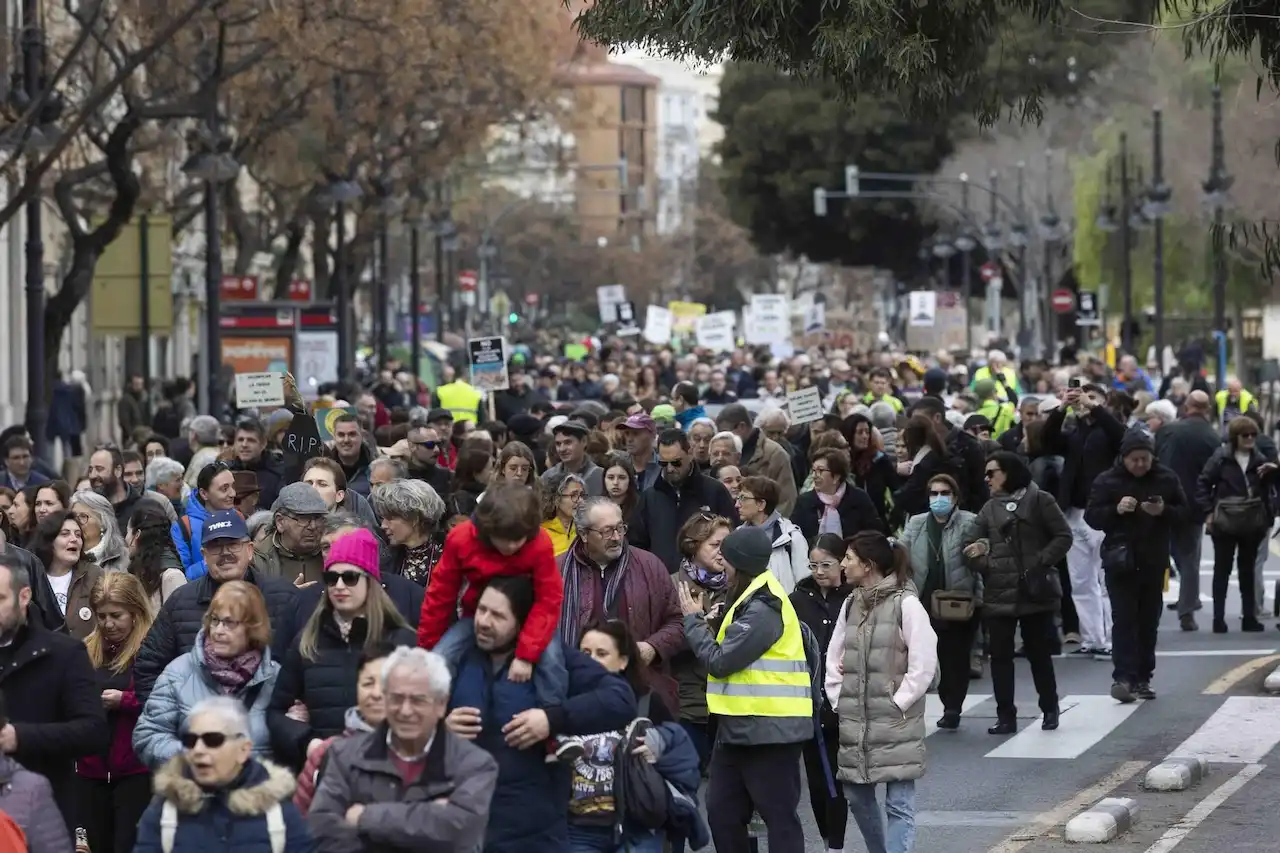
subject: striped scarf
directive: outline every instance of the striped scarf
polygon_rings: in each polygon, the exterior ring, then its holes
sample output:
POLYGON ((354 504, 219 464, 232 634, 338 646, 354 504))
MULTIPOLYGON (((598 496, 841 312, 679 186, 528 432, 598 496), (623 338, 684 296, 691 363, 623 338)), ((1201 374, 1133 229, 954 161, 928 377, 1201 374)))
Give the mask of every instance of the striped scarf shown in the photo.
POLYGON ((606 575, 602 612, 609 618, 616 605, 630 561, 630 547, 624 543, 621 556, 613 563, 611 572, 606 571, 588 557, 581 540, 577 539, 565 553, 562 566, 562 574, 564 582, 564 595, 559 630, 561 640, 576 647, 582 627, 580 623, 581 582, 584 573, 598 571, 606 575))

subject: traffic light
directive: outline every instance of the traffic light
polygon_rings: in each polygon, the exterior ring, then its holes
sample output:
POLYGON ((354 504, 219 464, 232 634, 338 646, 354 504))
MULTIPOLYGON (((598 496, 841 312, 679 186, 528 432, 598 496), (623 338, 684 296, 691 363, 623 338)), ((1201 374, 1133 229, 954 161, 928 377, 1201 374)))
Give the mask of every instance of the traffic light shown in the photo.
POLYGON ((514 325, 519 321, 519 315, 515 312, 511 312, 508 316, 508 323, 514 325))

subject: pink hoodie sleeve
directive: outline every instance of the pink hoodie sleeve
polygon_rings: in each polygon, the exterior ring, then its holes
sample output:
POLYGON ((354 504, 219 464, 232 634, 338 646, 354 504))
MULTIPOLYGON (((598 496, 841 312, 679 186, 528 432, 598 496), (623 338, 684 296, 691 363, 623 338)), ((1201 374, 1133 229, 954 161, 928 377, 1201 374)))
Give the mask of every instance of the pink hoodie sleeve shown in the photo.
POLYGON ((929 616, 919 599, 913 595, 904 595, 902 601, 902 636, 908 650, 907 672, 893 699, 898 708, 905 711, 922 698, 933 681, 938 666, 937 653, 937 637, 931 625, 929 616))
POLYGON ((824 688, 830 705, 833 710, 837 708, 837 703, 841 690, 843 679, 843 657, 846 629, 846 615, 849 607, 842 606, 837 620, 833 628, 831 639, 826 652, 826 671, 824 683, 824 688))

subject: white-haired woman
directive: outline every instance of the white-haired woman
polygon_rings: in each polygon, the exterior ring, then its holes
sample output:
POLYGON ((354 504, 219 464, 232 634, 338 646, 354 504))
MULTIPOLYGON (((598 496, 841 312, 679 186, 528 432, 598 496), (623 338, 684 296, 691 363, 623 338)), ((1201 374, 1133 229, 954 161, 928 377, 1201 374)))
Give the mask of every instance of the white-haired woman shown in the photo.
POLYGON ((135 853, 166 853, 173 850, 195 853, 235 850, 239 853, 312 853, 316 847, 305 821, 291 800, 296 784, 291 772, 270 762, 253 756, 250 720, 239 700, 226 695, 203 700, 193 707, 182 736, 183 751, 158 770, 155 777, 155 797, 139 823, 135 853))
POLYGON ((381 527, 391 547, 391 554, 387 570, 403 576, 425 587, 443 549, 443 537, 439 525, 445 510, 444 501, 431 486, 420 480, 404 479, 373 487, 370 498, 374 509, 381 521, 381 527))
POLYGON ((180 463, 168 457, 158 457, 147 463, 144 475, 145 489, 161 495, 170 502, 177 516, 185 514, 185 501, 187 490, 184 480, 185 470, 180 463))
POLYGON ((72 494, 70 511, 82 527, 84 551, 105 571, 126 571, 128 567, 128 550, 118 525, 114 508, 109 500, 93 491, 81 490, 72 494))

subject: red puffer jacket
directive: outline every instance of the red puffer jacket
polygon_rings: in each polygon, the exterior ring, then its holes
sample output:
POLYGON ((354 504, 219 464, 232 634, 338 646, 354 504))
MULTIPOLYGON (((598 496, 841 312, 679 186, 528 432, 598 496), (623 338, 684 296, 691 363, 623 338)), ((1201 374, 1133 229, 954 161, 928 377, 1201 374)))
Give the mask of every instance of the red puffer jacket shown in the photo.
POLYGON ((473 522, 467 519, 449 532, 439 561, 432 572, 427 587, 418 628, 418 645, 432 650, 455 619, 459 595, 466 583, 466 592, 462 594, 461 612, 464 619, 474 616, 480 595, 488 582, 495 577, 528 575, 534 584, 534 605, 519 634, 516 649, 516 657, 529 663, 536 663, 555 635, 558 625, 563 597, 563 583, 550 537, 542 529, 512 556, 506 556, 483 543, 473 522))

